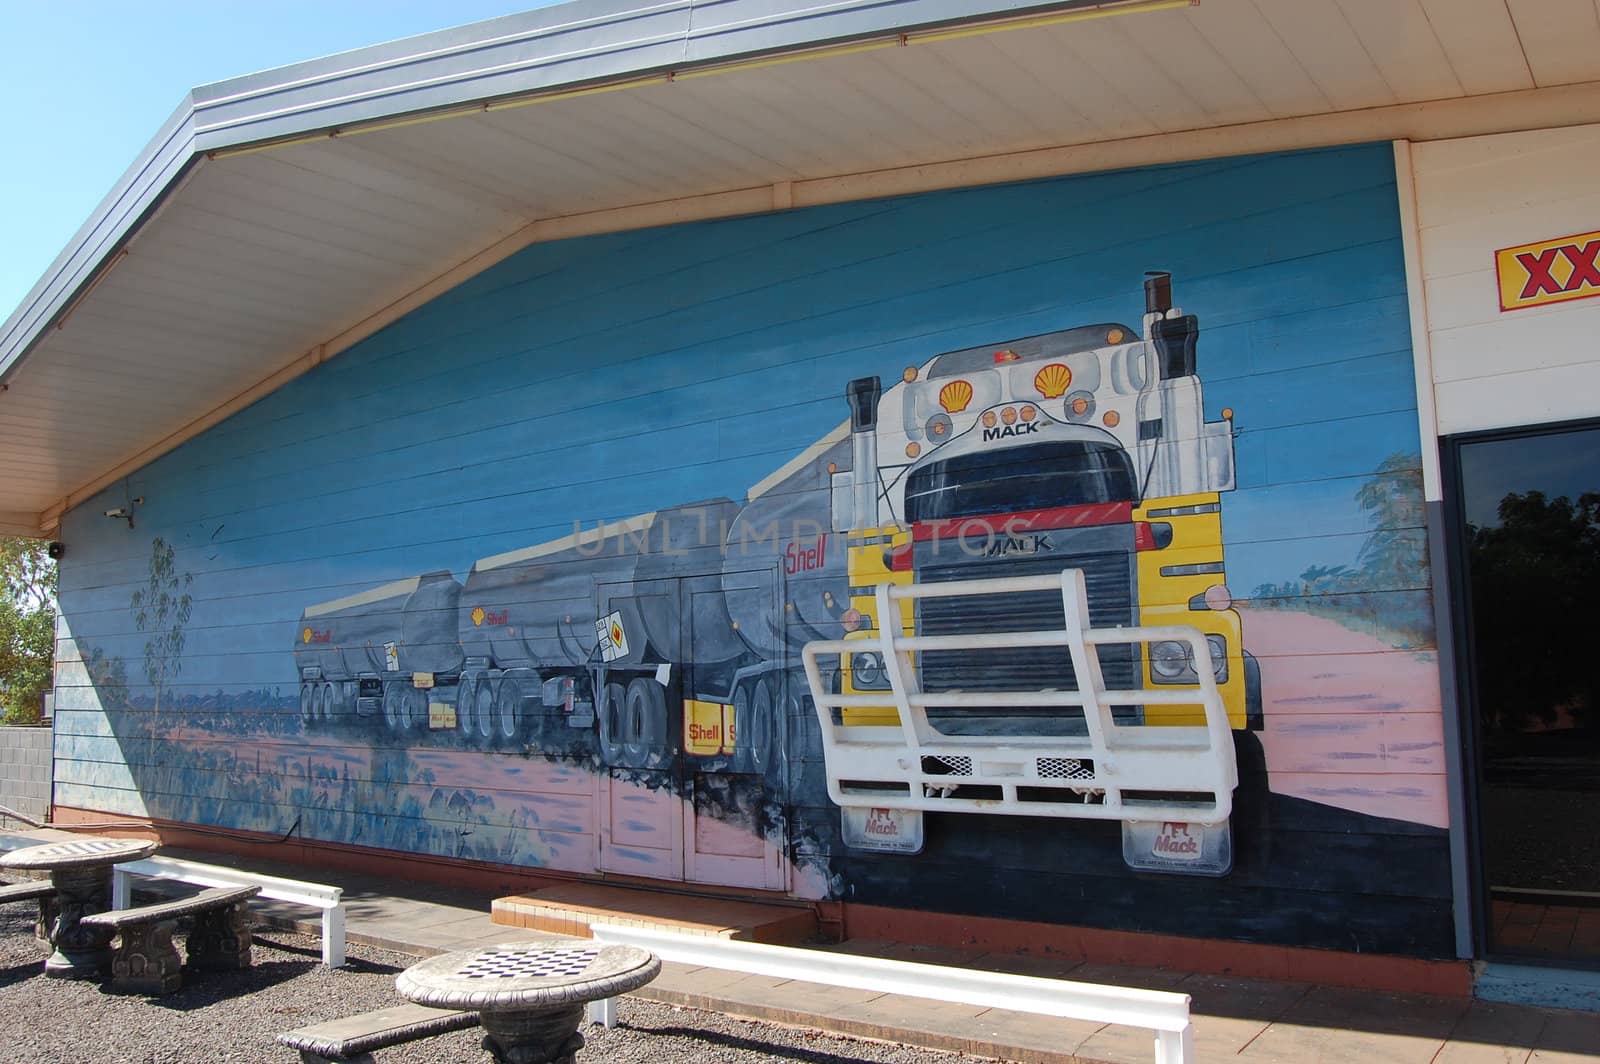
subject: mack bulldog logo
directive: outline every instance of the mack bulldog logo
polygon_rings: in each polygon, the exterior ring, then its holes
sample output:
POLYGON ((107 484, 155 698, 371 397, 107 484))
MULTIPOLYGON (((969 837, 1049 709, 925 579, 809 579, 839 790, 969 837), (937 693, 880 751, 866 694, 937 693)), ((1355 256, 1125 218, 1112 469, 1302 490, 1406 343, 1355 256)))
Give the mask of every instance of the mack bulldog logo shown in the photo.
POLYGON ((1200 835, 1191 831, 1189 824, 1178 822, 1164 822, 1157 833, 1151 851, 1153 855, 1171 860, 1195 861, 1200 858, 1202 851, 1200 835))

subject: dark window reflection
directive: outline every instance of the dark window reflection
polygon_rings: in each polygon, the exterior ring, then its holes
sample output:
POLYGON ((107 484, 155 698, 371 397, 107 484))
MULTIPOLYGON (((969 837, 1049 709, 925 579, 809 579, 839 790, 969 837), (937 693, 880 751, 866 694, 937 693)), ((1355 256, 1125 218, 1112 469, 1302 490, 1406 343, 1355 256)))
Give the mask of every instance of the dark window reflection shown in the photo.
POLYGON ((1600 960, 1600 834, 1591 826, 1600 806, 1600 602, 1600 429, 1585 429, 1468 444, 1459 449, 1480 757, 1484 871, 1491 891, 1490 937, 1495 952, 1571 960, 1600 960))

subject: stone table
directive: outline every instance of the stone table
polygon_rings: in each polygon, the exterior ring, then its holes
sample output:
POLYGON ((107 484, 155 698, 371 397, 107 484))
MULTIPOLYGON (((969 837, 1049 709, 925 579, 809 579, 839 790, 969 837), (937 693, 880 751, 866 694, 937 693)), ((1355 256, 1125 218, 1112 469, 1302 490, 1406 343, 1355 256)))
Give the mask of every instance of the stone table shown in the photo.
POLYGON ((483 1046, 499 1064, 574 1064, 574 1055, 585 1043, 578 1029, 587 1002, 617 996, 650 982, 660 972, 660 961, 653 954, 635 946, 581 942, 569 943, 511 943, 448 953, 425 960, 401 973, 396 980, 397 991, 412 1002, 434 1007, 478 1011, 485 1033, 483 1046))
POLYGON ((112 869, 115 864, 149 857, 158 848, 154 841, 134 839, 84 838, 17 849, 0 858, 0 868, 49 872, 56 893, 57 915, 49 938, 55 950, 45 963, 46 976, 81 979, 98 977, 110 963, 112 930, 84 926, 79 922, 87 915, 112 909, 112 869))

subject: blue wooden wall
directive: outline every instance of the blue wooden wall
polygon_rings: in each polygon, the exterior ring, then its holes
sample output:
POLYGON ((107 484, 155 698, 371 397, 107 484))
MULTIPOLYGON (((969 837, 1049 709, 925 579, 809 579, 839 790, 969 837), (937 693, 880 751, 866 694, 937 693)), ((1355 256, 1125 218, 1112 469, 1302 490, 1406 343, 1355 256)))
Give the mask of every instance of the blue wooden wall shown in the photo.
POLYGON ((384 732, 308 738, 301 726, 293 647, 304 607, 433 570, 463 576, 475 560, 554 539, 586 525, 702 499, 734 499, 840 424, 845 381, 874 373, 890 381, 936 353, 1094 322, 1139 320, 1145 270, 1171 270, 1179 305, 1201 318, 1200 354, 1209 417, 1235 410, 1238 487, 1224 501, 1229 579, 1263 663, 1272 835, 1240 836, 1235 873, 1217 881, 1127 876, 1111 826, 950 816, 915 859, 844 852, 818 775, 815 722, 789 720, 791 769, 779 841, 814 890, 853 900, 1126 928, 1431 955, 1451 949, 1439 714, 1422 540, 1417 421, 1392 158, 1386 145, 1196 163, 910 197, 533 245, 160 459, 65 517, 55 801, 66 806, 534 867, 593 868, 595 822, 592 750, 579 744, 555 762, 508 750, 437 749, 384 732), (178 643, 160 647, 152 615, 141 631, 132 599, 138 591, 189 599, 178 643), (141 496, 134 530, 100 513, 141 496), (1338 672, 1328 699, 1315 678, 1338 672))

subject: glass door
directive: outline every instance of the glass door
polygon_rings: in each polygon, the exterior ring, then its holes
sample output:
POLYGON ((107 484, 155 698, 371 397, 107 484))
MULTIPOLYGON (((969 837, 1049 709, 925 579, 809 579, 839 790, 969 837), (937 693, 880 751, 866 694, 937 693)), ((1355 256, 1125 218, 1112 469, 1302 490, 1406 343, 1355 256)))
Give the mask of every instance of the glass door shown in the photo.
POLYGON ((1447 447, 1455 468, 1455 537, 1460 559, 1465 638, 1461 649, 1475 751, 1478 869, 1487 952, 1492 957, 1600 967, 1600 615, 1600 424, 1456 437, 1447 447))

